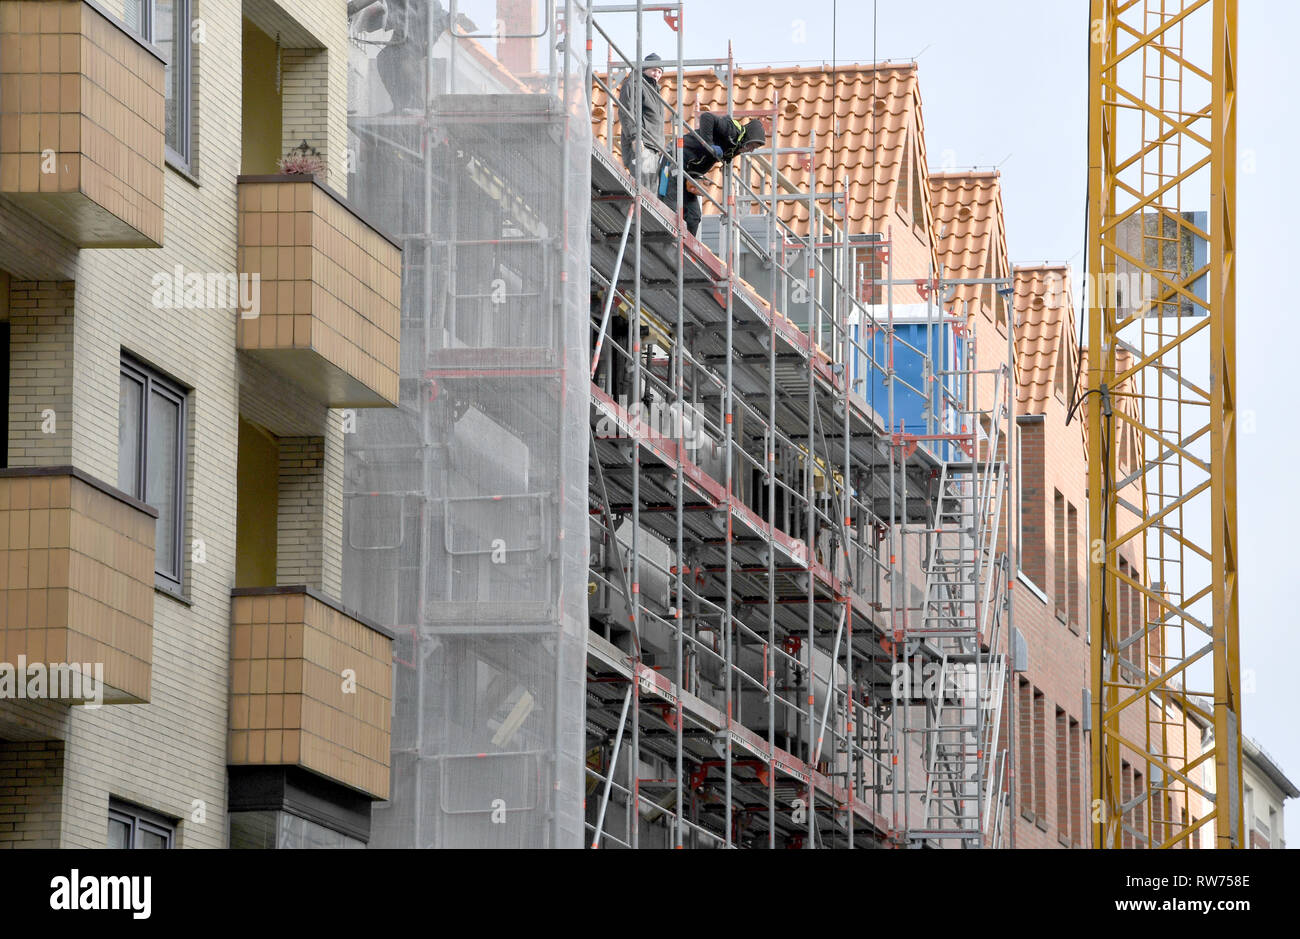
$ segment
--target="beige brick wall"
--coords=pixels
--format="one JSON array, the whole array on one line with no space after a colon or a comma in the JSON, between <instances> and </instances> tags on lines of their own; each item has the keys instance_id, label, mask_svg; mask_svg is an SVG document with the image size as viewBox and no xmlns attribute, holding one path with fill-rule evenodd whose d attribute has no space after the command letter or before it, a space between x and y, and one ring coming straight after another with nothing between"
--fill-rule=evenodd
<instances>
[{"instance_id":1,"label":"beige brick wall","mask_svg":"<svg viewBox=\"0 0 1300 939\"><path fill-rule=\"evenodd\" d=\"M0 741L0 849L27 848L51 849L59 847L59 832L64 783L64 744L59 741Z\"/></svg>"},{"instance_id":2,"label":"beige brick wall","mask_svg":"<svg viewBox=\"0 0 1300 939\"><path fill-rule=\"evenodd\" d=\"M205 561L187 565L187 603L156 595L151 703L146 706L73 711L68 745L63 846L99 846L106 840L108 796L115 795L180 820L178 844L219 848L225 844L225 733L230 585L233 581L237 427L233 312L225 310L154 308L152 278L181 264L186 271L227 272L235 271L234 179L240 166L241 24L238 5L196 0L194 15L204 23L204 42L194 85L196 121L203 136L199 186L169 169L165 181L165 248L152 251L82 251L78 264L75 333L73 464L109 482L117 480L118 365L124 348L193 390L189 397L190 419L186 543L202 538ZM197 803L205 821L193 820Z\"/></svg>"},{"instance_id":3,"label":"beige brick wall","mask_svg":"<svg viewBox=\"0 0 1300 939\"><path fill-rule=\"evenodd\" d=\"M328 127L328 76L329 56L325 49L282 49L281 56L282 125L281 150L286 153L299 146L304 139L328 164L335 158L346 158L344 153L330 153Z\"/></svg>"},{"instance_id":4,"label":"beige brick wall","mask_svg":"<svg viewBox=\"0 0 1300 939\"><path fill-rule=\"evenodd\" d=\"M340 588L342 442L339 417L237 357L233 310L155 308L152 302L154 276L174 270L225 274L236 270L236 178L240 170L241 4L195 0L193 17L203 25L203 42L194 46L194 182L169 168L164 178L164 248L153 250L71 250L11 206L0 205L0 232L31 232L29 253L7 241L0 249L0 266L28 281L11 294L17 419L11 457L18 463L69 463L107 482L117 481L118 369L125 349L192 389L189 399L188 466L185 543L202 540L205 560L187 563L184 599L156 593L151 698L149 705L72 709L44 702L0 702L0 736L63 740L62 826L56 838L59 847L100 847L106 842L108 798L116 796L178 820L177 845L188 847L224 847L231 610L230 590L234 577L238 418L242 401L275 433L320 437L317 478L330 489L320 500L318 583L335 596ZM343 5L307 0L265 1L296 16L328 50L325 153L343 155L346 149L347 36ZM43 411L47 392L57 413L58 434L34 438L32 413ZM329 183L340 192L347 186L346 158L330 159ZM46 273L75 280L75 292L53 282L31 280ZM110 13L121 16L122 0L103 0Z\"/></svg>"},{"instance_id":5,"label":"beige brick wall","mask_svg":"<svg viewBox=\"0 0 1300 939\"><path fill-rule=\"evenodd\" d=\"M197 185L171 170L166 172L164 248L150 251L82 250L75 260L75 321L67 313L69 298L57 290L47 297L15 292L14 326L16 354L45 343L44 355L66 371L59 399L53 381L41 386L43 365L24 368L18 354L16 381L26 387L49 388L59 414L60 438L39 441L40 454L12 453L21 462L69 462L110 483L117 479L118 364L124 348L191 388L186 543L202 538L206 560L188 565L185 603L158 593L155 604L154 667L150 705L70 710L65 724L62 847L104 845L110 794L178 819L178 845L217 848L225 845L226 747L229 676L230 587L234 574L234 532L239 391L234 314L228 310L154 308L151 278L180 264L188 271L223 273L236 271L235 179L240 167L241 5L196 0L193 15L203 23L204 43L195 49L194 114ZM327 151L346 148L346 26L340 4L336 16L322 17L318 4L287 4L332 44ZM0 724L35 722L37 717L4 705ZM30 431L32 402L18 394L19 424ZM31 300L63 306L65 312L22 313ZM338 189L346 185L346 162L341 159L331 181ZM339 525L321 523L322 536L334 537ZM107 9L120 16L122 0L107 0ZM26 319L41 329L28 333ZM329 473L336 486L342 473Z\"/></svg>"},{"instance_id":6,"label":"beige brick wall","mask_svg":"<svg viewBox=\"0 0 1300 939\"><path fill-rule=\"evenodd\" d=\"M73 282L13 280L9 290L9 316L11 333L8 460L10 466L56 465L71 463L74 290ZM116 484L116 472L104 481Z\"/></svg>"},{"instance_id":7,"label":"beige brick wall","mask_svg":"<svg viewBox=\"0 0 1300 939\"><path fill-rule=\"evenodd\" d=\"M321 571L324 503L321 485L324 456L324 440L320 437L279 437L279 485L277 561L277 583L282 584L302 584L321 589Z\"/></svg>"}]
</instances>

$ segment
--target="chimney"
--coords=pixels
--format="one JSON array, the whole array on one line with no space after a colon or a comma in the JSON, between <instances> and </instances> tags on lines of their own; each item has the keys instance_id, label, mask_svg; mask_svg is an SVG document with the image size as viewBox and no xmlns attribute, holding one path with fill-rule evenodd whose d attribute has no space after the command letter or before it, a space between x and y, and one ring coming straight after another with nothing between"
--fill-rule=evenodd
<instances>
[{"instance_id":1,"label":"chimney","mask_svg":"<svg viewBox=\"0 0 1300 939\"><path fill-rule=\"evenodd\" d=\"M496 27L502 37L515 37L534 36L538 31L536 20L536 0L497 0L497 20ZM514 75L533 74L536 70L536 38L503 38L498 40L497 57Z\"/></svg>"}]
</instances>

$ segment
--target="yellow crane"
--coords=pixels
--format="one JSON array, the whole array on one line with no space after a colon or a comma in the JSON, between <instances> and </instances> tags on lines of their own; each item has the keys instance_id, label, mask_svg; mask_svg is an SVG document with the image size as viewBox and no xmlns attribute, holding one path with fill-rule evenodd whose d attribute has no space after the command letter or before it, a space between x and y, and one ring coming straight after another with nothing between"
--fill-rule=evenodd
<instances>
[{"instance_id":1,"label":"yellow crane","mask_svg":"<svg viewBox=\"0 0 1300 939\"><path fill-rule=\"evenodd\" d=\"M1092 706L1092 817L1095 847L1164 847L1243 846L1236 522L1235 260L1237 0L1091 0L1089 88L1088 351L1085 392L1089 465L1089 564ZM1204 750L1197 721L1213 731Z\"/></svg>"}]
</instances>

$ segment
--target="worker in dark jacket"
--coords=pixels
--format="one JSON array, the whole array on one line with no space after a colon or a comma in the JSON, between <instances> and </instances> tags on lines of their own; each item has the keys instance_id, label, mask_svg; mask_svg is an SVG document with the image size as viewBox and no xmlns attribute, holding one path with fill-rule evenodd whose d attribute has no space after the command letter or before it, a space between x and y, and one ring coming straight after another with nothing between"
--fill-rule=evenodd
<instances>
[{"instance_id":1,"label":"worker in dark jacket","mask_svg":"<svg viewBox=\"0 0 1300 939\"><path fill-rule=\"evenodd\" d=\"M431 38L435 43L450 27L450 15L439 0L350 0L346 7L349 18L363 16L365 24L373 29L377 27L376 18L382 14L383 28L394 30L391 37L376 57L376 68L393 105L393 114L425 111L426 84L425 73L428 63L428 45Z\"/></svg>"},{"instance_id":2,"label":"worker in dark jacket","mask_svg":"<svg viewBox=\"0 0 1300 939\"><path fill-rule=\"evenodd\" d=\"M659 83L663 74L662 66L647 66L631 74L622 84L618 92L619 146L624 165L645 185L653 185L662 155L665 150L664 123L664 104L659 93ZM644 81L641 110L641 147L637 149L636 92L635 77L638 73ZM659 55L652 53L645 58L646 63L662 61Z\"/></svg>"},{"instance_id":3,"label":"worker in dark jacket","mask_svg":"<svg viewBox=\"0 0 1300 939\"><path fill-rule=\"evenodd\" d=\"M737 156L757 150L766 142L765 128L760 120L754 119L744 124L727 116L706 112L701 114L696 131L687 133L683 150L682 162L686 175L683 185L684 198L683 215L688 231L693 235L697 234L701 218L701 210L697 186L699 181L720 162L729 163ZM675 207L677 181L666 159L661 162L659 181L659 195L671 207Z\"/></svg>"}]
</instances>

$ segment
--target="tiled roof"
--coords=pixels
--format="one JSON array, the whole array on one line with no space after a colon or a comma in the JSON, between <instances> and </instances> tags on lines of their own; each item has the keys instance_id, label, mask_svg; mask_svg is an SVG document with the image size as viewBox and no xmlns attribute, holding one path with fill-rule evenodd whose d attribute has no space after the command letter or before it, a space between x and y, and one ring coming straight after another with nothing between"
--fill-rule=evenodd
<instances>
[{"instance_id":1,"label":"tiled roof","mask_svg":"<svg viewBox=\"0 0 1300 939\"><path fill-rule=\"evenodd\" d=\"M968 279L1008 276L1010 269L1006 240L1000 176L997 171L930 172L929 181L937 257L946 277ZM956 288L953 308L961 310L963 302L969 303L968 312L973 314L981 304L990 311L996 296L992 286L963 285Z\"/></svg>"},{"instance_id":2,"label":"tiled roof","mask_svg":"<svg viewBox=\"0 0 1300 939\"><path fill-rule=\"evenodd\" d=\"M925 168L924 131L915 63L838 66L833 74L828 66L765 68L736 71L731 105L735 111L771 109L779 95L781 113L777 122L778 147L807 147L816 135L816 191L829 192L848 176L850 230L857 232L881 228L892 208L899 182L910 128L917 130L921 173ZM693 124L700 111L727 112L725 83L711 69L685 72L685 115ZM803 190L810 186L810 172L800 165L801 154L782 154L777 163L788 178ZM606 96L598 86L593 89L593 128L598 139L604 140ZM798 203L788 201L781 204L781 216L797 230L806 222L806 213ZM676 102L675 73L666 70L660 91L670 104ZM872 184L873 148L875 152L874 191ZM671 134L671 113L664 134Z\"/></svg>"},{"instance_id":3,"label":"tiled roof","mask_svg":"<svg viewBox=\"0 0 1300 939\"><path fill-rule=\"evenodd\" d=\"M1075 318L1068 266L1063 265L1017 266L1014 271L1014 308L1016 320L1016 344L1018 392L1021 414L1043 414L1052 395L1058 365L1063 352L1072 359L1076 357Z\"/></svg>"}]
</instances>

